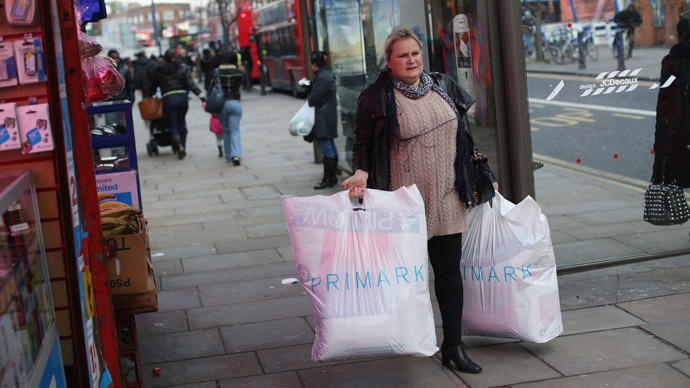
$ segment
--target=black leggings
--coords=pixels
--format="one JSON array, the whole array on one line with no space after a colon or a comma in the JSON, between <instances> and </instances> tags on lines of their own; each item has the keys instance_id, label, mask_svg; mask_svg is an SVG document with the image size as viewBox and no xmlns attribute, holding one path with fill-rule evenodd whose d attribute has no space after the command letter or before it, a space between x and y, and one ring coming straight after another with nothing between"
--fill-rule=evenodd
<instances>
[{"instance_id":1,"label":"black leggings","mask_svg":"<svg viewBox=\"0 0 690 388\"><path fill-rule=\"evenodd\" d=\"M461 331L463 300L463 287L460 269L462 234L452 234L454 235L437 236L428 240L428 249L430 261L435 277L435 291L441 312L444 340L447 344L459 344L461 340Z\"/></svg>"}]
</instances>

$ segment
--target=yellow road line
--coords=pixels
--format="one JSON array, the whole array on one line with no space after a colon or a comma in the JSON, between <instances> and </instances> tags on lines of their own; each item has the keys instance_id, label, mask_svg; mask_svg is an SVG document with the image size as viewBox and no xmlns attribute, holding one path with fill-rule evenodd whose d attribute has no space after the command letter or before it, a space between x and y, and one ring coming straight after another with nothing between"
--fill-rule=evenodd
<instances>
[{"instance_id":1,"label":"yellow road line","mask_svg":"<svg viewBox=\"0 0 690 388\"><path fill-rule=\"evenodd\" d=\"M633 115L618 113L613 113L612 116L614 116L626 118L635 119L639 120L644 119L644 116Z\"/></svg>"},{"instance_id":2,"label":"yellow road line","mask_svg":"<svg viewBox=\"0 0 690 388\"><path fill-rule=\"evenodd\" d=\"M533 103L530 103L529 106L531 107L544 108L545 106L545 105Z\"/></svg>"}]
</instances>

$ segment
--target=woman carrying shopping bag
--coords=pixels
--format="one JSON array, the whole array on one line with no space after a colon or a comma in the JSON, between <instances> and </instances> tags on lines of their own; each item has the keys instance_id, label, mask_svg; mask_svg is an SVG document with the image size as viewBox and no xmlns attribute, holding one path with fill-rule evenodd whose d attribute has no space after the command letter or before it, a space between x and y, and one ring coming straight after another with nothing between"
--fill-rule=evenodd
<instances>
[{"instance_id":1,"label":"woman carrying shopping bag","mask_svg":"<svg viewBox=\"0 0 690 388\"><path fill-rule=\"evenodd\" d=\"M311 55L311 68L315 73L308 99L309 106L315 107L315 122L310 137L316 140L319 149L323 156L324 173L321 182L312 188L317 190L333 187L337 183L336 170L337 172L338 155L334 140L337 136L337 109L335 76L328 70L328 55L322 51L314 51Z\"/></svg>"},{"instance_id":2,"label":"woman carrying shopping bag","mask_svg":"<svg viewBox=\"0 0 690 388\"><path fill-rule=\"evenodd\" d=\"M473 98L446 74L424 72L421 43L418 37L408 30L401 29L389 34L385 44L386 67L375 82L361 93L358 104L353 152L353 176L344 181L343 187L350 190L350 198L359 197L366 201L365 188L393 190L414 184L418 186L424 201L428 234L428 254L435 276L435 289L441 312L444 338L441 348L443 365L448 366L451 359L462 373L480 373L482 369L465 354L461 341L463 290L460 268L462 233L468 230L466 219L466 209L476 205L474 187L480 182L476 180L471 154L476 148L471 140L466 112L474 102ZM490 173L493 189L498 189L495 177Z\"/></svg>"},{"instance_id":3,"label":"woman carrying shopping bag","mask_svg":"<svg viewBox=\"0 0 690 388\"><path fill-rule=\"evenodd\" d=\"M240 101L240 88L244 78L244 72L237 67L238 60L237 53L233 52L223 53L220 65L218 69L220 83L224 91L225 97L225 102L222 109L217 115L222 125L226 161L236 166L241 165L241 152L240 122L243 110Z\"/></svg>"}]
</instances>

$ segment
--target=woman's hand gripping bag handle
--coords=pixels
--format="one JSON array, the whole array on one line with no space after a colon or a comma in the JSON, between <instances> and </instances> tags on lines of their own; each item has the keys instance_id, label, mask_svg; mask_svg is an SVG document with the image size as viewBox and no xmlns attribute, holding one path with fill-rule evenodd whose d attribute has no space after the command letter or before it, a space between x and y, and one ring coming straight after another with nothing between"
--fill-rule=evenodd
<instances>
[{"instance_id":1,"label":"woman's hand gripping bag handle","mask_svg":"<svg viewBox=\"0 0 690 388\"><path fill-rule=\"evenodd\" d=\"M312 360L319 361L399 354L432 355L437 351L433 317L428 290L428 259L426 251L426 227L422 197L415 186L391 192L368 190L364 205L351 202L347 191L328 196L316 196L305 198L284 197L283 201L296 264L302 285L312 300L315 315L316 331Z\"/></svg>"},{"instance_id":2,"label":"woman's hand gripping bag handle","mask_svg":"<svg viewBox=\"0 0 690 388\"><path fill-rule=\"evenodd\" d=\"M463 332L467 334L514 338L532 342L543 343L556 337L563 331L556 273L556 264L547 220L538 204L529 196L516 205L497 193L490 203L485 203L470 211L467 218L469 229L463 239L461 270L464 294Z\"/></svg>"}]
</instances>

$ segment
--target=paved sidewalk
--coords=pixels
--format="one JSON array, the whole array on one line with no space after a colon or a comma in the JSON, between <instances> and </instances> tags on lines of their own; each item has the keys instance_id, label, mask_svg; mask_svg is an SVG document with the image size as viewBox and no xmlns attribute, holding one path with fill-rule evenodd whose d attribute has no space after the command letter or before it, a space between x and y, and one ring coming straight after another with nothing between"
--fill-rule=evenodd
<instances>
[{"instance_id":1,"label":"paved sidewalk","mask_svg":"<svg viewBox=\"0 0 690 388\"><path fill-rule=\"evenodd\" d=\"M683 256L559 277L565 334L544 345L477 337L464 337L470 356L484 367L483 374L465 375L441 366L438 358L401 357L363 361L317 364L309 361L314 329L313 306L300 285L281 285L281 279L297 276L279 195L313 195L312 186L319 180L322 167L313 163L312 146L287 133L286 122L304 101L280 94L259 96L257 91L243 94L244 116L242 122L243 164L237 168L218 158L214 135L208 131L208 119L195 96L190 99L188 157L180 162L168 148L161 148L161 156L147 157L144 147L149 135L134 112L144 211L149 223L152 253L159 289L159 312L136 317L145 387L389 387L494 387L503 386L526 387L690 387L690 256ZM570 262L585 248L598 249L593 242L601 234L629 247L636 242L635 221L610 217L608 222L586 219L585 208L602 205L602 183L548 163L535 173L539 190L552 187L554 198L538 198L550 220L558 261ZM570 198L570 203L590 198L575 215L563 210L568 200L555 198ZM635 200L640 193L614 190ZM606 257L618 255L617 248L600 253ZM160 377L151 374L154 367L162 368ZM589 194L567 195L576 188ZM649 240L670 234L667 229ZM620 233L631 236L627 244ZM676 237L667 237L664 245ZM438 310L434 301L438 326Z\"/></svg>"},{"instance_id":2,"label":"paved sidewalk","mask_svg":"<svg viewBox=\"0 0 690 388\"><path fill-rule=\"evenodd\" d=\"M579 69L578 61L560 64L541 62L536 62L534 59L526 58L526 67L528 72L552 73L574 75L586 75L594 77L603 72L611 72L617 70L618 66L617 59L613 58L612 53L612 49L606 45L599 46L599 58L596 62L587 57L586 60L586 69ZM632 58L625 59L625 68L631 70L640 68L641 70L638 76L640 80L658 81L660 76L661 66L661 62L664 56L668 54L669 48L662 46L654 47L635 47Z\"/></svg>"}]
</instances>

